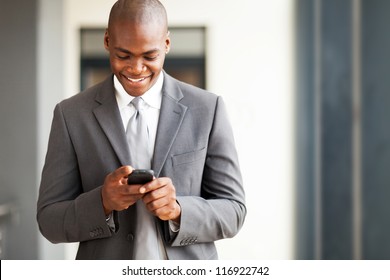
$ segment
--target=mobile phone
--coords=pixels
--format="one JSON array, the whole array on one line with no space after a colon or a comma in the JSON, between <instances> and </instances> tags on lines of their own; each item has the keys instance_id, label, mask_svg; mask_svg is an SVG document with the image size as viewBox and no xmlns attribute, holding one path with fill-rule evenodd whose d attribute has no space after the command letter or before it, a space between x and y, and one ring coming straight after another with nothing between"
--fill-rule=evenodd
<instances>
[{"instance_id":1,"label":"mobile phone","mask_svg":"<svg viewBox=\"0 0 390 280\"><path fill-rule=\"evenodd\" d=\"M132 171L132 172L128 177L128 185L135 184L145 184L148 182L152 181L154 177L154 172L153 170L143 169L136 169Z\"/></svg>"}]
</instances>

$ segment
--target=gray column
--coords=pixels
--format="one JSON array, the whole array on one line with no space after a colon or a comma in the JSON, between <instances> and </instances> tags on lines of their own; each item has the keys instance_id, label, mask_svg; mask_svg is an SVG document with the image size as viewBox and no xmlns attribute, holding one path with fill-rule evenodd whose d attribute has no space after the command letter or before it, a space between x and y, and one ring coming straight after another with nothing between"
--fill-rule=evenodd
<instances>
[{"instance_id":1,"label":"gray column","mask_svg":"<svg viewBox=\"0 0 390 280\"><path fill-rule=\"evenodd\" d=\"M390 71L390 33L388 35L390 2L385 0L297 0L297 110L297 160L297 259L390 259L390 221L388 217L390 210L390 173L387 169L390 165L390 129L386 129L390 118L390 80L387 76Z\"/></svg>"},{"instance_id":2,"label":"gray column","mask_svg":"<svg viewBox=\"0 0 390 280\"><path fill-rule=\"evenodd\" d=\"M2 259L36 259L38 255L37 235L38 235L35 216L35 207L37 192L37 176L36 172L37 160L37 38L37 1L11 0L0 0L0 33L2 37L0 47L1 60L0 77L0 129L1 133L0 158L1 165L0 172L0 197L1 203L11 203L15 205L13 216L5 221Z\"/></svg>"}]
</instances>

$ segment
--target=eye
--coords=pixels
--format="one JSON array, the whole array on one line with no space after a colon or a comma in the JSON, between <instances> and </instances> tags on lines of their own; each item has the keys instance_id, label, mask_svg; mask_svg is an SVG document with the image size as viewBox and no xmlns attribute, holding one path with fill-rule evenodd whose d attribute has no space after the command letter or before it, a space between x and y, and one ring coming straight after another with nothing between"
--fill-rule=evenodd
<instances>
[{"instance_id":1,"label":"eye","mask_svg":"<svg viewBox=\"0 0 390 280\"><path fill-rule=\"evenodd\" d=\"M143 58L145 58L145 60L149 61L153 61L157 59L159 57L157 56L148 56Z\"/></svg>"},{"instance_id":2,"label":"eye","mask_svg":"<svg viewBox=\"0 0 390 280\"><path fill-rule=\"evenodd\" d=\"M116 57L122 60L129 58L130 57L126 56L117 55Z\"/></svg>"},{"instance_id":3,"label":"eye","mask_svg":"<svg viewBox=\"0 0 390 280\"><path fill-rule=\"evenodd\" d=\"M129 56L127 55L121 55L117 54L116 57L121 60L124 60L129 58Z\"/></svg>"}]
</instances>

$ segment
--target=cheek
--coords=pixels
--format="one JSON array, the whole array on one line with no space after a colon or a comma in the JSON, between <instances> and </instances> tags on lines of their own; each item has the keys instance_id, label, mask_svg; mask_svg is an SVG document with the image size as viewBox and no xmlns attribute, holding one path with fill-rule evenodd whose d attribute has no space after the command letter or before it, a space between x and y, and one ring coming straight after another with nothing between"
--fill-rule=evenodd
<instances>
[{"instance_id":1,"label":"cheek","mask_svg":"<svg viewBox=\"0 0 390 280\"><path fill-rule=\"evenodd\" d=\"M154 72L159 72L163 67L164 60L160 61L158 61L153 63L149 63L145 65Z\"/></svg>"},{"instance_id":2,"label":"cheek","mask_svg":"<svg viewBox=\"0 0 390 280\"><path fill-rule=\"evenodd\" d=\"M117 72L122 70L125 66L124 64L116 59L110 58L110 62L111 66L113 72Z\"/></svg>"}]
</instances>

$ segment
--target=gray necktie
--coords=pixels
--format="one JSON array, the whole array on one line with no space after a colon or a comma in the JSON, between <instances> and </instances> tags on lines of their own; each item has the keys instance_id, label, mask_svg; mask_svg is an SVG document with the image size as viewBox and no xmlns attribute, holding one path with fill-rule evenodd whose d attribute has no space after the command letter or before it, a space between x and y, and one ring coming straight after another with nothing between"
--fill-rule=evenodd
<instances>
[{"instance_id":1,"label":"gray necktie","mask_svg":"<svg viewBox=\"0 0 390 280\"><path fill-rule=\"evenodd\" d=\"M145 104L141 97L137 97L132 100L131 104L135 107L136 111L134 115L130 119L127 128L127 139L129 144L132 166L133 168L146 169L150 169L151 165L151 159L148 146L149 140L149 135L147 126L145 118L142 111L144 110Z\"/></svg>"},{"instance_id":2,"label":"gray necktie","mask_svg":"<svg viewBox=\"0 0 390 280\"><path fill-rule=\"evenodd\" d=\"M137 214L137 225L135 235L134 259L141 260L153 260L166 258L165 251L158 233L157 225L154 216L148 212L143 202L139 200L136 204ZM129 121L126 132L129 145L132 165L133 168L147 169L151 169L151 157L148 146L149 144L149 135L146 120L143 111L145 107L145 103L141 97L137 97L132 100L131 104L135 107L136 111Z\"/></svg>"}]
</instances>

